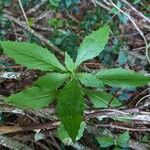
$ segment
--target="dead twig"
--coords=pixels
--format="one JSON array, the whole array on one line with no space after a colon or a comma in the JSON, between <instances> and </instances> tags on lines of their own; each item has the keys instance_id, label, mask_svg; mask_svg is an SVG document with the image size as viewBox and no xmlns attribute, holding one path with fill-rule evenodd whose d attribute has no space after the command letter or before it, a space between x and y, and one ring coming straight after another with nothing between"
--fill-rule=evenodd
<instances>
[{"instance_id":1,"label":"dead twig","mask_svg":"<svg viewBox=\"0 0 150 150\"><path fill-rule=\"evenodd\" d=\"M39 3L32 8L27 11L27 14L35 13L41 6L45 4L48 0L41 0L41 3Z\"/></svg>"},{"instance_id":2,"label":"dead twig","mask_svg":"<svg viewBox=\"0 0 150 150\"><path fill-rule=\"evenodd\" d=\"M122 110L112 109L104 109L92 111L86 111L84 114L86 120L89 120L91 118L101 117L102 118L111 118L120 117L124 117L133 121L133 125L135 120L135 125L138 120L138 124L141 120L141 122L144 122L144 124L150 124L150 117L149 113L147 114L146 112L140 111L144 106L142 107L135 108ZM0 128L1 134L11 133L14 132L30 130L45 129L52 129L56 128L60 125L60 121L58 120L54 121L52 121L40 124L38 124L31 126L20 127L12 126L1 126ZM134 131L150 131L150 129L141 128L139 129L132 130ZM19 111L15 109L16 110L12 109L13 111L13 113L21 114L24 115L24 112ZM38 111L35 111L34 114L38 115ZM126 129L126 127L124 128L121 127L120 129ZM117 126L113 127L115 128L119 127ZM133 129L128 129L127 127L127 130L131 130ZM9 111L11 112L11 108ZM2 112L4 111L2 110L1 110ZM8 111L7 109L6 111Z\"/></svg>"},{"instance_id":3,"label":"dead twig","mask_svg":"<svg viewBox=\"0 0 150 150\"><path fill-rule=\"evenodd\" d=\"M52 16L52 12L51 11L47 11L45 12L44 12L40 15L34 19L34 24L40 20L44 18L50 18Z\"/></svg>"},{"instance_id":4,"label":"dead twig","mask_svg":"<svg viewBox=\"0 0 150 150\"><path fill-rule=\"evenodd\" d=\"M139 103L143 100L149 97L150 97L150 94L146 95L139 100L138 101L136 104L137 107Z\"/></svg>"},{"instance_id":5,"label":"dead twig","mask_svg":"<svg viewBox=\"0 0 150 150\"><path fill-rule=\"evenodd\" d=\"M100 2L96 0L91 0L95 7L96 4L105 9L108 11L110 11L110 8L106 5L101 2Z\"/></svg>"},{"instance_id":6,"label":"dead twig","mask_svg":"<svg viewBox=\"0 0 150 150\"><path fill-rule=\"evenodd\" d=\"M113 125L112 123L110 124L97 124L96 127L108 127L118 129L130 131L134 131L145 132L150 132L150 129L148 128L131 128L118 125Z\"/></svg>"},{"instance_id":7,"label":"dead twig","mask_svg":"<svg viewBox=\"0 0 150 150\"><path fill-rule=\"evenodd\" d=\"M24 10L21 0L18 0L21 10L25 19L27 25L29 25L28 20L28 19Z\"/></svg>"},{"instance_id":8,"label":"dead twig","mask_svg":"<svg viewBox=\"0 0 150 150\"><path fill-rule=\"evenodd\" d=\"M140 15L138 16L140 16L145 20L150 23L150 19L144 15L134 7L128 2L125 0L120 0L126 4L134 11L138 14Z\"/></svg>"}]
</instances>

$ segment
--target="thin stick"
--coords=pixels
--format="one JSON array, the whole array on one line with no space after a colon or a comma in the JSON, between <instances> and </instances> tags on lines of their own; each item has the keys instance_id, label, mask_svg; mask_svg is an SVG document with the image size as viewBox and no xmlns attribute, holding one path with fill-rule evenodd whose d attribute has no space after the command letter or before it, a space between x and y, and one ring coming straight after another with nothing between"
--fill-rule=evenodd
<instances>
[{"instance_id":1,"label":"thin stick","mask_svg":"<svg viewBox=\"0 0 150 150\"><path fill-rule=\"evenodd\" d=\"M105 9L108 11L110 11L110 8L107 6L96 0L92 0L92 2L94 5L95 7L95 3L96 4Z\"/></svg>"},{"instance_id":2,"label":"thin stick","mask_svg":"<svg viewBox=\"0 0 150 150\"><path fill-rule=\"evenodd\" d=\"M147 95L143 97L137 102L135 106L138 106L139 103L146 98L150 97L150 94Z\"/></svg>"},{"instance_id":3,"label":"thin stick","mask_svg":"<svg viewBox=\"0 0 150 150\"><path fill-rule=\"evenodd\" d=\"M32 8L27 11L27 14L30 14L36 12L41 6L45 4L48 0L42 0L41 3L40 3L36 5L34 5L36 6Z\"/></svg>"},{"instance_id":4,"label":"thin stick","mask_svg":"<svg viewBox=\"0 0 150 150\"><path fill-rule=\"evenodd\" d=\"M150 86L149 88L147 88L141 92L136 96L134 98L132 101L133 101L138 98L138 97L142 95L146 92L150 90Z\"/></svg>"},{"instance_id":5,"label":"thin stick","mask_svg":"<svg viewBox=\"0 0 150 150\"><path fill-rule=\"evenodd\" d=\"M21 0L18 0L21 10L25 19L27 25L29 25L28 19L24 10Z\"/></svg>"},{"instance_id":6,"label":"thin stick","mask_svg":"<svg viewBox=\"0 0 150 150\"><path fill-rule=\"evenodd\" d=\"M128 2L125 0L120 0L125 3L133 10L137 13L148 22L150 23L150 19L148 18L139 11Z\"/></svg>"},{"instance_id":7,"label":"thin stick","mask_svg":"<svg viewBox=\"0 0 150 150\"><path fill-rule=\"evenodd\" d=\"M95 126L98 127L108 127L120 129L122 130L133 131L147 132L150 132L150 129L148 128L132 128L120 126L111 124L99 124Z\"/></svg>"},{"instance_id":8,"label":"thin stick","mask_svg":"<svg viewBox=\"0 0 150 150\"><path fill-rule=\"evenodd\" d=\"M0 69L11 68L22 68L24 66L18 66L20 65L16 66L0 66Z\"/></svg>"}]
</instances>

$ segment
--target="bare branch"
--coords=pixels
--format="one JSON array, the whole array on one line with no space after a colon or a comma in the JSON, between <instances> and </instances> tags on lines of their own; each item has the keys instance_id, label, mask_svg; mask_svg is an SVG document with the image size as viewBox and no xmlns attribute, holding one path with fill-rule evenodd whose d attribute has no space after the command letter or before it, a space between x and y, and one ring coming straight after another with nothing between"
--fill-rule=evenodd
<instances>
[{"instance_id":1,"label":"bare branch","mask_svg":"<svg viewBox=\"0 0 150 150\"><path fill-rule=\"evenodd\" d=\"M27 14L35 13L41 6L45 4L48 0L41 0L41 3L39 3L34 7L27 11Z\"/></svg>"},{"instance_id":2,"label":"bare branch","mask_svg":"<svg viewBox=\"0 0 150 150\"><path fill-rule=\"evenodd\" d=\"M28 19L24 10L21 0L18 0L21 10L25 19L27 26L29 24L28 21Z\"/></svg>"},{"instance_id":3,"label":"bare branch","mask_svg":"<svg viewBox=\"0 0 150 150\"><path fill-rule=\"evenodd\" d=\"M144 15L134 7L128 2L125 0L120 0L123 2L127 4L131 9L137 13L144 19L148 22L150 23L150 19Z\"/></svg>"},{"instance_id":4,"label":"bare branch","mask_svg":"<svg viewBox=\"0 0 150 150\"><path fill-rule=\"evenodd\" d=\"M118 125L120 126L116 125L110 124L97 124L96 127L108 127L118 129L130 131L135 131L146 132L150 132L150 129L148 128L131 128Z\"/></svg>"}]
</instances>

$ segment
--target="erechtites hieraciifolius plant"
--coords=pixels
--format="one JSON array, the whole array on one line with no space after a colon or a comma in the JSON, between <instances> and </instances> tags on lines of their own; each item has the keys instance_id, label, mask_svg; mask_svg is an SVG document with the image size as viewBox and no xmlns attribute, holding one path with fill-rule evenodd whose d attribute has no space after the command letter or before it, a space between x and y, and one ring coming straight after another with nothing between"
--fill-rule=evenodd
<instances>
[{"instance_id":1,"label":"erechtites hieraciifolius plant","mask_svg":"<svg viewBox=\"0 0 150 150\"><path fill-rule=\"evenodd\" d=\"M89 35L85 37L79 47L77 57L75 63L67 53L65 53L65 60L64 62L65 66L49 51L45 48L41 47L34 43L34 44L23 42L1 41L0 43L5 53L16 61L16 63L21 64L31 69L38 69L42 71L46 71L47 75L41 77L33 83L33 86L15 94L13 94L9 97L6 98L6 102L12 105L23 108L28 109L26 108L39 109L47 106L56 98L57 100L57 104L56 108L58 116L64 127L74 142L75 140L82 121L83 123L83 115L85 107L84 99L84 95L88 96L96 108L107 108L109 104L109 106L114 107L122 105L117 98L110 102L112 95L103 91L102 90L105 84L106 85L123 88L142 86L146 85L150 80L150 78L146 76L141 73L137 73L133 71L120 68L100 70L95 73L78 72L80 64L88 60L91 60L102 52L109 39L109 33L110 31L109 26L103 26Z\"/></svg>"}]
</instances>

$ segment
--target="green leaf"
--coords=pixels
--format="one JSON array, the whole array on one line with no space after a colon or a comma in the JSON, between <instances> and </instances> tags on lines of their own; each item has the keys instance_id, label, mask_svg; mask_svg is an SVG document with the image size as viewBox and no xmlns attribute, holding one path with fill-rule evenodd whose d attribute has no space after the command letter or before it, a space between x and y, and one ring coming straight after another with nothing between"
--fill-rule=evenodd
<instances>
[{"instance_id":1,"label":"green leaf","mask_svg":"<svg viewBox=\"0 0 150 150\"><path fill-rule=\"evenodd\" d=\"M124 148L127 147L128 147L128 142L130 138L129 132L127 131L125 132L124 133L119 135L117 138L117 145Z\"/></svg>"},{"instance_id":2,"label":"green leaf","mask_svg":"<svg viewBox=\"0 0 150 150\"><path fill-rule=\"evenodd\" d=\"M63 21L63 20L55 18L51 18L48 20L48 24L52 27L58 28L63 27L64 22Z\"/></svg>"},{"instance_id":3,"label":"green leaf","mask_svg":"<svg viewBox=\"0 0 150 150\"><path fill-rule=\"evenodd\" d=\"M69 135L72 139L74 142L78 132L80 125L83 120L83 119L84 101L81 89L80 88L75 80L71 80L61 91L58 96L57 110L58 114L59 117L61 121Z\"/></svg>"},{"instance_id":4,"label":"green leaf","mask_svg":"<svg viewBox=\"0 0 150 150\"><path fill-rule=\"evenodd\" d=\"M21 92L17 94L14 94L7 98L6 99L7 103L9 103L9 104L17 106L17 107L26 108L38 109L48 106L50 102L51 102L53 97L53 93L49 93L51 92L41 90L41 88L34 86L33 87L26 89Z\"/></svg>"},{"instance_id":5,"label":"green leaf","mask_svg":"<svg viewBox=\"0 0 150 150\"><path fill-rule=\"evenodd\" d=\"M99 88L103 88L103 84L101 80L98 79L95 75L87 73L79 73L78 72L77 77L80 81L81 83L87 87Z\"/></svg>"},{"instance_id":6,"label":"green leaf","mask_svg":"<svg viewBox=\"0 0 150 150\"><path fill-rule=\"evenodd\" d=\"M116 107L121 105L121 102L116 98L114 98L113 97L111 94L101 91L94 91L86 90L86 93L89 97L92 102L96 108L108 108L108 103L112 108L113 107ZM111 100L112 100L112 101L110 104L109 103ZM112 99L112 98L114 99L113 100Z\"/></svg>"},{"instance_id":7,"label":"green leaf","mask_svg":"<svg viewBox=\"0 0 150 150\"><path fill-rule=\"evenodd\" d=\"M150 82L150 78L148 77L147 77L141 73L137 73L131 70L128 70L120 68L115 68L117 69L113 69L103 70L96 73L97 78L99 78L104 84L116 87L127 88L132 87L143 86Z\"/></svg>"},{"instance_id":8,"label":"green leaf","mask_svg":"<svg viewBox=\"0 0 150 150\"><path fill-rule=\"evenodd\" d=\"M73 61L69 55L68 56L67 52L65 52L65 64L67 69L71 72L73 72L73 71L75 67L75 65Z\"/></svg>"},{"instance_id":9,"label":"green leaf","mask_svg":"<svg viewBox=\"0 0 150 150\"><path fill-rule=\"evenodd\" d=\"M69 145L73 144L72 140L69 136L69 135L62 124L57 128L57 134L59 138L65 145ZM80 139L83 135L84 130L86 126L85 122L82 122L80 125L80 129L78 131L78 135L76 137L76 141Z\"/></svg>"},{"instance_id":10,"label":"green leaf","mask_svg":"<svg viewBox=\"0 0 150 150\"><path fill-rule=\"evenodd\" d=\"M100 143L100 147L106 148L107 147L111 146L115 144L113 138L114 137L98 137L96 138L99 143Z\"/></svg>"},{"instance_id":11,"label":"green leaf","mask_svg":"<svg viewBox=\"0 0 150 150\"><path fill-rule=\"evenodd\" d=\"M44 71L52 71L61 70L65 71L66 70L64 66L62 66L54 55L55 54L50 53L47 49L37 45L37 44L34 43L34 44L23 42L18 42L6 41L2 41L2 48L3 48L5 53L14 59L19 64L21 64L31 69L38 69Z\"/></svg>"},{"instance_id":12,"label":"green leaf","mask_svg":"<svg viewBox=\"0 0 150 150\"><path fill-rule=\"evenodd\" d=\"M77 57L76 62L76 67L78 67L82 62L87 60L92 59L98 55L99 55L99 54L104 48L107 43L109 36L109 32L110 30L108 26L105 26L101 28L96 31L92 32L89 36L85 37L85 38L81 44L79 48Z\"/></svg>"},{"instance_id":13,"label":"green leaf","mask_svg":"<svg viewBox=\"0 0 150 150\"><path fill-rule=\"evenodd\" d=\"M45 76L41 77L35 82L33 87L26 89L19 93L18 94L14 94L7 98L6 99L6 100L8 103L19 107L26 108L39 109L48 106L49 104L52 100L54 94L54 90L55 90L65 82L69 76L67 75L69 74L52 73Z\"/></svg>"},{"instance_id":14,"label":"green leaf","mask_svg":"<svg viewBox=\"0 0 150 150\"><path fill-rule=\"evenodd\" d=\"M59 4L61 0L49 0L49 2L52 6L57 7L59 7Z\"/></svg>"},{"instance_id":15,"label":"green leaf","mask_svg":"<svg viewBox=\"0 0 150 150\"><path fill-rule=\"evenodd\" d=\"M69 75L69 74L54 73L51 73L47 75L39 78L37 81L35 81L34 85L40 87L41 89L51 91L58 88L60 86L68 79Z\"/></svg>"}]
</instances>

